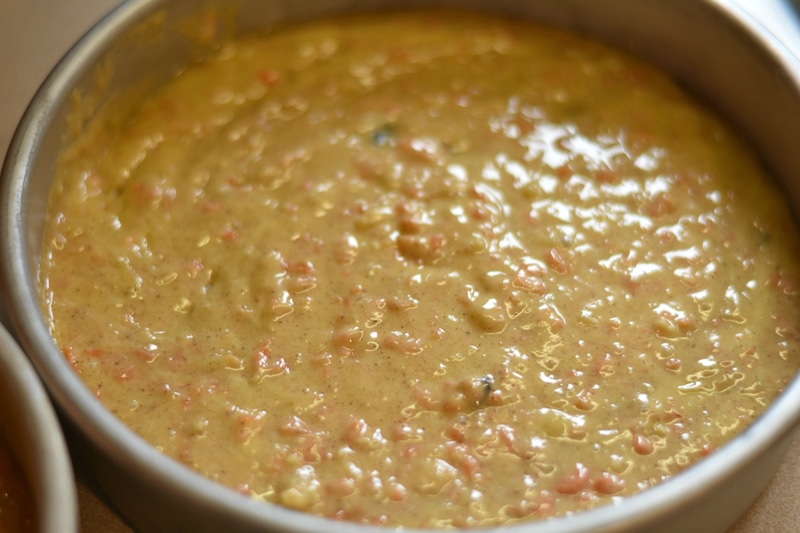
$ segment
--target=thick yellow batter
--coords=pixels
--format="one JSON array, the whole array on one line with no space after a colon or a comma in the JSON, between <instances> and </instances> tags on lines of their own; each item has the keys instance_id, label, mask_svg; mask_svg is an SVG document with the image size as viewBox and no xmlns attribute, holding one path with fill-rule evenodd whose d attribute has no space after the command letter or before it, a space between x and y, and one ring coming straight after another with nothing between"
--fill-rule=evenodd
<instances>
[{"instance_id":1,"label":"thick yellow batter","mask_svg":"<svg viewBox=\"0 0 800 533\"><path fill-rule=\"evenodd\" d=\"M596 507L658 484L715 450L749 424L785 386L800 365L798 350L798 251L795 227L772 184L734 135L651 67L593 42L527 24L447 12L419 12L314 22L223 47L215 57L182 73L142 108L121 131L92 133L66 158L53 194L41 271L42 304L57 340L87 385L122 420L161 450L206 475L253 497L339 519L394 526L467 527L536 519Z\"/></svg>"}]
</instances>

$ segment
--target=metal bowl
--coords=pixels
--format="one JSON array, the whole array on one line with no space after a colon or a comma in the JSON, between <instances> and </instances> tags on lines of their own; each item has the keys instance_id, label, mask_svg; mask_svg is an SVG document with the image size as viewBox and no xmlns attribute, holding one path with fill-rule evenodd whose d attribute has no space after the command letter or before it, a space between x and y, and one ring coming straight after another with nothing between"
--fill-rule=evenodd
<instances>
[{"instance_id":1,"label":"metal bowl","mask_svg":"<svg viewBox=\"0 0 800 533\"><path fill-rule=\"evenodd\" d=\"M78 523L77 498L74 478L64 437L57 418L46 392L32 366L9 333L0 326L0 436L20 467L24 479L32 494L34 509L33 519L39 531L45 533L76 532Z\"/></svg>"},{"instance_id":2,"label":"metal bowl","mask_svg":"<svg viewBox=\"0 0 800 533\"><path fill-rule=\"evenodd\" d=\"M209 480L157 452L107 411L74 373L49 333L37 301L36 276L48 193L60 150L104 104L146 91L171 77L179 68L216 46L220 39L260 31L280 23L346 12L404 7L456 6L524 17L582 32L629 50L659 66L745 132L781 185L796 212L800 212L800 151L795 147L800 135L800 61L742 11L724 0L536 0L244 0L200 2L193 0L129 0L99 23L65 56L40 89L21 122L7 158L2 185L2 279L16 333L71 428L82 441L75 449L76 458L130 523L141 530L210 531L376 531L380 529L335 522L254 501ZM748 508L776 470L800 421L800 379L796 379L756 422L719 451L671 480L617 504L563 518L517 526L508 530L532 533L639 531L725 531ZM211 9L223 13L212 34L187 31Z\"/></svg>"}]
</instances>

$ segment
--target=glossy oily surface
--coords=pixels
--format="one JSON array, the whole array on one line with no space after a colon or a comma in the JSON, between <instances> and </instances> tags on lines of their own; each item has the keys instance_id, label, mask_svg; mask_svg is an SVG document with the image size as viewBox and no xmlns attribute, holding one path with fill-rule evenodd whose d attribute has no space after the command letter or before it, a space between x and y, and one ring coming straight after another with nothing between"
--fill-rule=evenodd
<instances>
[{"instance_id":1,"label":"glossy oily surface","mask_svg":"<svg viewBox=\"0 0 800 533\"><path fill-rule=\"evenodd\" d=\"M127 424L166 452L209 476L256 497L340 519L423 527L473 526L562 514L600 505L658 483L711 452L750 422L791 378L799 363L796 348L796 244L789 219L767 179L733 136L652 69L598 45L527 25L442 14L324 22L224 47L216 58L182 73L119 132L91 134L65 161L54 195L42 274L43 303L62 348L91 389Z\"/></svg>"}]
</instances>

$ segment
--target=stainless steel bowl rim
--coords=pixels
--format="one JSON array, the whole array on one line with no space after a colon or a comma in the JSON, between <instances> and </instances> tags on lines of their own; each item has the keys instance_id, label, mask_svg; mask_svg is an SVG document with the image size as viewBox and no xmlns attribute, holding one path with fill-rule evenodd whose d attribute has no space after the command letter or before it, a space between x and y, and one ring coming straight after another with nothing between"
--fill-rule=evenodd
<instances>
[{"instance_id":1,"label":"stainless steel bowl rim","mask_svg":"<svg viewBox=\"0 0 800 533\"><path fill-rule=\"evenodd\" d=\"M3 396L8 398L17 412L5 419L3 424L10 424L10 418L20 422L15 428L5 427L6 431L15 433L6 435L6 441L20 464L32 494L38 530L47 533L67 533L77 531L78 512L75 480L64 437L58 420L45 389L31 364L6 329L0 326L0 384L3 388Z\"/></svg>"}]
</instances>

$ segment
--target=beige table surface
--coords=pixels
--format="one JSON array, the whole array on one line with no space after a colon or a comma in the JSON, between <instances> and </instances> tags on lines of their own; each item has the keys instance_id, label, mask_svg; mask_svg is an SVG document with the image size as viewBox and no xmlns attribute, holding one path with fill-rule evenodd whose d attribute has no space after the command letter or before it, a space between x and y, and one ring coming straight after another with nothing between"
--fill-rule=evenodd
<instances>
[{"instance_id":1,"label":"beige table surface","mask_svg":"<svg viewBox=\"0 0 800 533\"><path fill-rule=\"evenodd\" d=\"M118 4L120 0L0 0L0 154L4 155L15 127L25 108L38 86L58 59L80 35L104 14ZM732 529L730 533L767 533L800 532L800 433L795 438L787 456L777 474L756 503ZM762 19L769 28L782 37L800 54L800 27L785 4L781 4L775 0L732 0ZM110 533L131 531L79 478L81 531Z\"/></svg>"}]
</instances>

